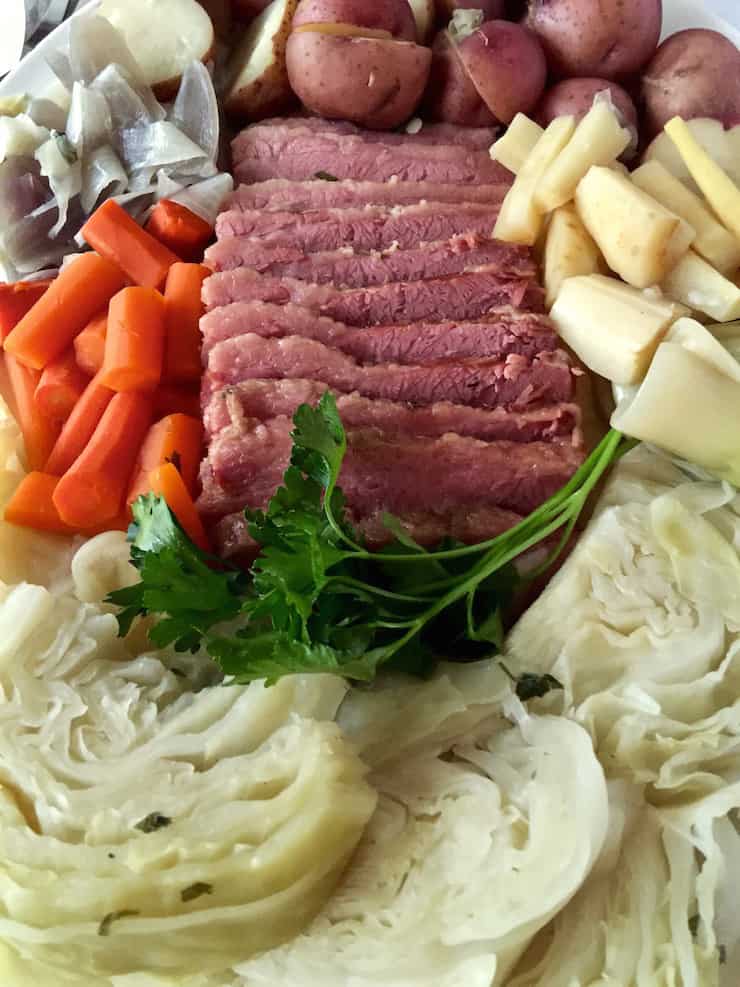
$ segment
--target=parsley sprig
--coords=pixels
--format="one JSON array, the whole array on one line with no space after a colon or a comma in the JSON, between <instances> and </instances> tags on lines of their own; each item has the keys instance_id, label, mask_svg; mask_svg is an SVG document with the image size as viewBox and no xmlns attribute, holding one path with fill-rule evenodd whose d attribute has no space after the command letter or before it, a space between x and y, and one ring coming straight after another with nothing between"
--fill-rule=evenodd
<instances>
[{"instance_id":1,"label":"parsley sprig","mask_svg":"<svg viewBox=\"0 0 740 987\"><path fill-rule=\"evenodd\" d=\"M431 552L412 541L396 518L386 515L385 522L394 539L380 551L371 551L348 521L345 501L338 480L348 444L333 395L327 393L315 408L304 405L295 414L291 463L266 510L247 512L250 533L262 549L248 574L206 555L189 541L162 499L149 494L136 502L130 534L132 563L140 570L141 583L111 594L108 600L122 608L118 620L123 635L138 615L156 615L149 637L158 647L173 645L178 651L205 649L237 683L266 678L270 683L289 673L332 672L357 681L372 681L381 665L424 675L441 659L475 660L500 651L503 637L503 614L519 584L546 571L567 544L591 493L615 458L629 447L620 434L611 430L569 482L561 490L514 528L488 541L471 546L449 541ZM560 534L557 543L537 570L521 576L514 563L521 554Z\"/></svg>"}]
</instances>

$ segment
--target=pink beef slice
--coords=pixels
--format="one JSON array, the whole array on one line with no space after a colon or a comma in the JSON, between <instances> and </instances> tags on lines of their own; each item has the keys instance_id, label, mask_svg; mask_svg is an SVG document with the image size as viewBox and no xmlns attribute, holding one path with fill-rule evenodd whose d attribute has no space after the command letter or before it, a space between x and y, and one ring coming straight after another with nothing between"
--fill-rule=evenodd
<instances>
[{"instance_id":1,"label":"pink beef slice","mask_svg":"<svg viewBox=\"0 0 740 987\"><path fill-rule=\"evenodd\" d=\"M348 325L360 326L404 324L416 321L471 320L480 318L502 305L532 311L544 312L543 290L531 279L504 279L495 267L452 276L411 282L401 282L361 289L342 290L330 285L315 285L294 279L265 276L244 268L212 275L204 284L203 299L208 310L235 302L262 301L280 304L292 302Z\"/></svg>"},{"instance_id":2,"label":"pink beef slice","mask_svg":"<svg viewBox=\"0 0 740 987\"><path fill-rule=\"evenodd\" d=\"M419 140L409 135L369 134L365 132L347 135L305 127L281 124L264 125L255 124L243 131L231 144L235 178L241 182L255 182L278 178L294 180L309 180L326 173L337 179L383 182L395 177L402 181L495 184L511 180L511 174L499 163L492 160L488 151L459 144L441 144L434 141Z\"/></svg>"},{"instance_id":3,"label":"pink beef slice","mask_svg":"<svg viewBox=\"0 0 740 987\"><path fill-rule=\"evenodd\" d=\"M489 150L498 135L498 127L467 127L446 123L426 123L415 133L383 132L366 130L348 121L330 121L322 118L296 115L291 117L269 119L260 121L259 127L290 129L294 131L334 134L340 136L358 135L369 141L386 144L398 144L402 143L459 145L479 150Z\"/></svg>"},{"instance_id":4,"label":"pink beef slice","mask_svg":"<svg viewBox=\"0 0 740 987\"><path fill-rule=\"evenodd\" d=\"M252 379L304 378L323 382L334 390L345 393L357 391L363 396L426 405L441 401L491 408L499 406L522 408L538 403L572 402L574 388L574 373L566 354L561 351L543 353L532 359L514 353L502 360L463 360L422 365L377 364L364 366L340 351L313 340L297 336L268 340L253 333L226 340L214 346L209 355L205 387L211 390Z\"/></svg>"},{"instance_id":5,"label":"pink beef slice","mask_svg":"<svg viewBox=\"0 0 740 987\"><path fill-rule=\"evenodd\" d=\"M306 214L284 211L246 210L232 209L222 212L217 219L216 232L220 240L230 237L248 237L265 247L286 246L302 253L315 253L351 247L358 251L383 250L393 246L404 250L466 234L489 237L498 216L498 205L461 204L436 202L421 202L407 206L380 205L343 209L322 209Z\"/></svg>"},{"instance_id":6,"label":"pink beef slice","mask_svg":"<svg viewBox=\"0 0 740 987\"><path fill-rule=\"evenodd\" d=\"M507 244L501 241L471 235L454 237L448 240L403 250L394 247L382 252L361 253L350 247L307 255L300 250L289 246L264 246L258 242L234 238L225 239L211 247L206 254L206 264L215 270L227 270L243 267L271 276L288 277L316 284L331 284L340 288L357 288L442 277L478 270L484 267L497 271L504 278L535 278L536 268L527 248Z\"/></svg>"},{"instance_id":7,"label":"pink beef slice","mask_svg":"<svg viewBox=\"0 0 740 987\"><path fill-rule=\"evenodd\" d=\"M433 438L452 433L490 441L502 440L524 442L557 438L568 439L577 447L581 444L579 408L576 404L541 405L519 411L502 408L476 408L444 401L422 406L382 399L371 399L355 392L336 396L338 410L346 429L376 428L388 435L415 435ZM276 417L292 417L301 404L315 405L328 387L321 382L303 379L277 380L258 379L223 388L212 394L204 410L204 422L209 439L227 428L247 430L257 421L264 422Z\"/></svg>"},{"instance_id":8,"label":"pink beef slice","mask_svg":"<svg viewBox=\"0 0 740 987\"><path fill-rule=\"evenodd\" d=\"M439 438L412 436L388 436L376 429L348 431L348 448L339 481L353 515L362 519L383 511L420 511L452 512L460 503L470 507L498 507L526 515L565 484L581 461L581 452L570 443L547 442L513 443L504 441L488 443L450 433ZM212 440L202 474L203 488L199 507L205 516L222 516L246 507L263 507L280 483L290 460L292 420L286 417L257 424L248 431L227 429Z\"/></svg>"},{"instance_id":9,"label":"pink beef slice","mask_svg":"<svg viewBox=\"0 0 740 987\"><path fill-rule=\"evenodd\" d=\"M227 210L306 213L318 210L355 208L374 205L401 206L429 202L466 205L472 203L487 206L499 206L511 186L512 175L493 184L460 185L456 183L408 182L399 180L359 182L348 180L334 182L317 180L297 181L279 179L239 185L227 203Z\"/></svg>"},{"instance_id":10,"label":"pink beef slice","mask_svg":"<svg viewBox=\"0 0 740 987\"><path fill-rule=\"evenodd\" d=\"M268 338L279 338L292 335L313 339L338 349L364 363L382 363L423 364L470 357L500 358L516 353L532 358L542 352L557 349L560 344L552 323L545 315L504 308L477 321L418 322L409 324L355 328L318 315L307 309L290 303L283 306L259 302L231 304L209 312L202 318L203 350L205 357L217 343L250 332Z\"/></svg>"}]
</instances>

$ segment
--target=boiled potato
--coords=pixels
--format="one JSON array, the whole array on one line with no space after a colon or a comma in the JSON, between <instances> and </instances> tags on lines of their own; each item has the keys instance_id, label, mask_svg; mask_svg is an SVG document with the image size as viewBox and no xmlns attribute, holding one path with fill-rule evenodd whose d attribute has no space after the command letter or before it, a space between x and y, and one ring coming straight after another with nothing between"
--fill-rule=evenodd
<instances>
[{"instance_id":1,"label":"boiled potato","mask_svg":"<svg viewBox=\"0 0 740 987\"><path fill-rule=\"evenodd\" d=\"M492 146L490 150L491 158L501 163L512 173L517 174L527 158L544 132L542 127L522 113L518 113L514 118L502 136Z\"/></svg>"},{"instance_id":2,"label":"boiled potato","mask_svg":"<svg viewBox=\"0 0 740 987\"><path fill-rule=\"evenodd\" d=\"M559 208L551 215L546 235L543 263L543 269L547 309L551 308L558 296L563 282L572 277L599 272L601 257L595 242L582 223L574 206L568 205Z\"/></svg>"},{"instance_id":3,"label":"boiled potato","mask_svg":"<svg viewBox=\"0 0 740 987\"><path fill-rule=\"evenodd\" d=\"M121 33L139 65L146 81L152 88L159 99L164 101L175 98L183 72L193 60L207 62L213 54L215 43L215 33L212 21L203 7L194 0L103 0L97 12L111 22Z\"/></svg>"},{"instance_id":4,"label":"boiled potato","mask_svg":"<svg viewBox=\"0 0 740 987\"><path fill-rule=\"evenodd\" d=\"M740 184L740 125L726 130L720 121L709 118L697 118L686 122L694 138L709 155L733 180L736 184ZM689 186L694 191L699 191L678 149L664 130L649 145L644 155L644 161L657 160L673 175Z\"/></svg>"},{"instance_id":5,"label":"boiled potato","mask_svg":"<svg viewBox=\"0 0 740 987\"><path fill-rule=\"evenodd\" d=\"M372 4L364 0L300 0L293 22L293 31L320 29L344 35L354 34L367 37L391 37L414 42L417 36L416 23L408 0L372 0Z\"/></svg>"},{"instance_id":6,"label":"boiled potato","mask_svg":"<svg viewBox=\"0 0 740 987\"><path fill-rule=\"evenodd\" d=\"M689 29L677 33L667 38L660 46L644 72L642 80L642 98L645 108L645 123L650 136L659 132L671 117L679 116L686 120L701 117L709 117L731 124L737 122L740 117L740 53L734 44L723 35L715 31L703 29Z\"/></svg>"},{"instance_id":7,"label":"boiled potato","mask_svg":"<svg viewBox=\"0 0 740 987\"><path fill-rule=\"evenodd\" d=\"M631 182L628 177L612 169L604 167L592 167L578 186L576 193L576 205L580 218L600 249L609 267L629 284L639 288L646 288L660 283L688 250L695 237L695 231L685 222Z\"/></svg>"},{"instance_id":8,"label":"boiled potato","mask_svg":"<svg viewBox=\"0 0 740 987\"><path fill-rule=\"evenodd\" d=\"M518 112L527 113L537 104L545 87L547 67L543 49L536 37L520 25L501 20L494 20L481 24L463 36L457 35L458 52L466 70L481 97L499 122L508 124Z\"/></svg>"},{"instance_id":9,"label":"boiled potato","mask_svg":"<svg viewBox=\"0 0 740 987\"><path fill-rule=\"evenodd\" d=\"M622 0L618 3L596 3L592 0L536 0L530 3L527 24L541 38L551 70L559 77L593 77L613 79L638 72L652 56L658 44L662 21L661 0Z\"/></svg>"},{"instance_id":10,"label":"boiled potato","mask_svg":"<svg viewBox=\"0 0 740 987\"><path fill-rule=\"evenodd\" d=\"M428 87L424 99L425 115L432 119L464 126L476 127L493 125L497 121L478 92L463 65L456 47L446 29L437 34L432 47L432 64Z\"/></svg>"},{"instance_id":11,"label":"boiled potato","mask_svg":"<svg viewBox=\"0 0 740 987\"><path fill-rule=\"evenodd\" d=\"M389 129L397 126L411 117L424 91L430 72L431 50L413 43L388 39L345 36L314 31L293 31L288 40L286 55L287 72L292 89L308 109L329 119L346 119L370 128Z\"/></svg>"},{"instance_id":12,"label":"boiled potato","mask_svg":"<svg viewBox=\"0 0 740 987\"><path fill-rule=\"evenodd\" d=\"M592 166L612 164L625 150L632 140L630 132L622 127L614 111L606 101L597 101L578 124L572 139L552 163L542 177L536 191L538 205L544 212L549 212L573 199L578 184Z\"/></svg>"},{"instance_id":13,"label":"boiled potato","mask_svg":"<svg viewBox=\"0 0 740 987\"><path fill-rule=\"evenodd\" d=\"M661 287L666 296L710 317L718 322L727 322L740 318L740 288L721 274L693 251L689 251L668 274Z\"/></svg>"},{"instance_id":14,"label":"boiled potato","mask_svg":"<svg viewBox=\"0 0 740 987\"><path fill-rule=\"evenodd\" d=\"M228 75L224 104L227 111L254 120L281 112L290 105L293 95L288 77L286 61L286 47L297 0L275 0L252 22L243 39L232 54L227 71Z\"/></svg>"},{"instance_id":15,"label":"boiled potato","mask_svg":"<svg viewBox=\"0 0 740 987\"><path fill-rule=\"evenodd\" d=\"M592 78L575 78L559 82L546 91L534 113L534 117L541 126L546 126L558 116L572 115L578 122L589 112L598 94L608 92L612 102L621 117L621 123L632 133L632 140L622 156L626 159L634 157L638 144L638 115L633 101L628 92L616 83L607 80Z\"/></svg>"},{"instance_id":16,"label":"boiled potato","mask_svg":"<svg viewBox=\"0 0 740 987\"><path fill-rule=\"evenodd\" d=\"M713 215L702 200L676 178L657 159L647 162L633 172L631 177L633 182L667 208L690 224L697 231L693 246L696 251L721 272L725 274L734 273L740 266L740 240L733 236Z\"/></svg>"}]
</instances>

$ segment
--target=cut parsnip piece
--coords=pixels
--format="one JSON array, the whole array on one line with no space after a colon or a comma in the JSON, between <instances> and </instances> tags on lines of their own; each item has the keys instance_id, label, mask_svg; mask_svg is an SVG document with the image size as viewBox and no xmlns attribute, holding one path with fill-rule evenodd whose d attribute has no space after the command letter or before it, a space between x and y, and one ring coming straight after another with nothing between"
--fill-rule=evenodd
<instances>
[{"instance_id":1,"label":"cut parsnip piece","mask_svg":"<svg viewBox=\"0 0 740 987\"><path fill-rule=\"evenodd\" d=\"M215 33L212 21L203 7L195 0L103 0L96 13L108 20L120 31L141 69L144 78L160 100L167 101L176 95L183 72L192 61L206 62L213 55L215 44Z\"/></svg>"},{"instance_id":2,"label":"cut parsnip piece","mask_svg":"<svg viewBox=\"0 0 740 987\"><path fill-rule=\"evenodd\" d=\"M678 343L685 349L713 365L715 368L740 384L740 363L710 330L694 319L684 317L677 320L671 327L665 337L665 341Z\"/></svg>"},{"instance_id":3,"label":"cut parsnip piece","mask_svg":"<svg viewBox=\"0 0 740 987\"><path fill-rule=\"evenodd\" d=\"M667 276L661 286L664 293L669 297L720 322L726 322L740 318L740 288L733 282L726 278L693 251L689 251Z\"/></svg>"},{"instance_id":4,"label":"cut parsnip piece","mask_svg":"<svg viewBox=\"0 0 740 987\"><path fill-rule=\"evenodd\" d=\"M608 167L592 167L579 184L576 193L576 205L580 218L600 249L609 267L623 278L627 283L639 288L646 288L660 283L688 250L695 236L695 232L692 227L632 183L629 178Z\"/></svg>"},{"instance_id":5,"label":"cut parsnip piece","mask_svg":"<svg viewBox=\"0 0 740 987\"><path fill-rule=\"evenodd\" d=\"M628 385L638 383L645 374L655 351L670 326L683 313L683 309L662 298L652 297L611 278L600 275L572 277L564 282L550 314L560 335L589 369L617 384Z\"/></svg>"},{"instance_id":6,"label":"cut parsnip piece","mask_svg":"<svg viewBox=\"0 0 740 987\"><path fill-rule=\"evenodd\" d=\"M544 213L535 203L535 190L542 175L572 137L575 129L575 119L571 116L554 119L544 132L522 166L511 188L502 203L494 230L494 237L505 241L530 245L535 244L541 231Z\"/></svg>"},{"instance_id":7,"label":"cut parsnip piece","mask_svg":"<svg viewBox=\"0 0 740 987\"><path fill-rule=\"evenodd\" d=\"M710 156L736 183L740 183L740 126L735 126L727 130L721 121L713 118L696 118L687 121L687 125L694 137ZM661 131L650 144L644 154L644 160L658 160L675 176L695 192L699 190L674 143L665 131Z\"/></svg>"},{"instance_id":8,"label":"cut parsnip piece","mask_svg":"<svg viewBox=\"0 0 740 987\"><path fill-rule=\"evenodd\" d=\"M666 132L678 149L691 175L719 219L736 237L740 239L740 189L729 176L709 155L696 140L687 124L679 117L675 117L664 126Z\"/></svg>"},{"instance_id":9,"label":"cut parsnip piece","mask_svg":"<svg viewBox=\"0 0 740 987\"><path fill-rule=\"evenodd\" d=\"M596 101L591 109L580 121L571 140L549 167L540 180L536 192L537 204L545 212L549 212L573 199L578 184L593 165L609 165L620 156L630 143L632 138L630 132L621 126L617 117L610 104L604 101Z\"/></svg>"},{"instance_id":10,"label":"cut parsnip piece","mask_svg":"<svg viewBox=\"0 0 740 987\"><path fill-rule=\"evenodd\" d=\"M274 0L252 22L242 40L232 54L227 69L227 83L224 104L227 112L255 120L283 111L293 99L286 66L286 46L298 0Z\"/></svg>"},{"instance_id":11,"label":"cut parsnip piece","mask_svg":"<svg viewBox=\"0 0 740 987\"><path fill-rule=\"evenodd\" d=\"M569 205L555 210L550 217L545 243L544 256L544 280L546 295L546 305L549 309L557 298L564 281L569 278L598 272L600 267L600 253L593 239L583 225L574 207Z\"/></svg>"},{"instance_id":12,"label":"cut parsnip piece","mask_svg":"<svg viewBox=\"0 0 740 987\"><path fill-rule=\"evenodd\" d=\"M645 378L637 393L619 404L611 420L613 427L629 436L655 444L682 458L700 465L735 484L740 486L740 385L706 360L675 342L663 342L658 348Z\"/></svg>"},{"instance_id":13,"label":"cut parsnip piece","mask_svg":"<svg viewBox=\"0 0 740 987\"><path fill-rule=\"evenodd\" d=\"M632 173L632 181L668 209L688 222L697 232L692 248L723 274L733 273L740 265L740 240L725 228L706 207L703 201L674 176L656 159L644 164Z\"/></svg>"},{"instance_id":14,"label":"cut parsnip piece","mask_svg":"<svg viewBox=\"0 0 740 987\"><path fill-rule=\"evenodd\" d=\"M490 153L492 159L499 162L516 176L544 132L542 127L522 113L517 113L509 125L505 133L491 146Z\"/></svg>"}]
</instances>

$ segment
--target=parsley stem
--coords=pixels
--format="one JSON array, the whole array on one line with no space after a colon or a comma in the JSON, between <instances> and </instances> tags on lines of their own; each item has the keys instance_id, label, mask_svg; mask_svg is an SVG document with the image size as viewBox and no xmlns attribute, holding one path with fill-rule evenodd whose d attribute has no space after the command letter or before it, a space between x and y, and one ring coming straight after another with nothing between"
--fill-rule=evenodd
<instances>
[{"instance_id":1,"label":"parsley stem","mask_svg":"<svg viewBox=\"0 0 740 987\"><path fill-rule=\"evenodd\" d=\"M400 602L417 603L425 603L430 602L430 596L407 595L385 590L378 586L342 575L340 576L331 576L327 579L326 586L333 585L342 585L361 590L363 592L389 599L396 600ZM348 553L347 558L351 558L355 557L352 553Z\"/></svg>"}]
</instances>

